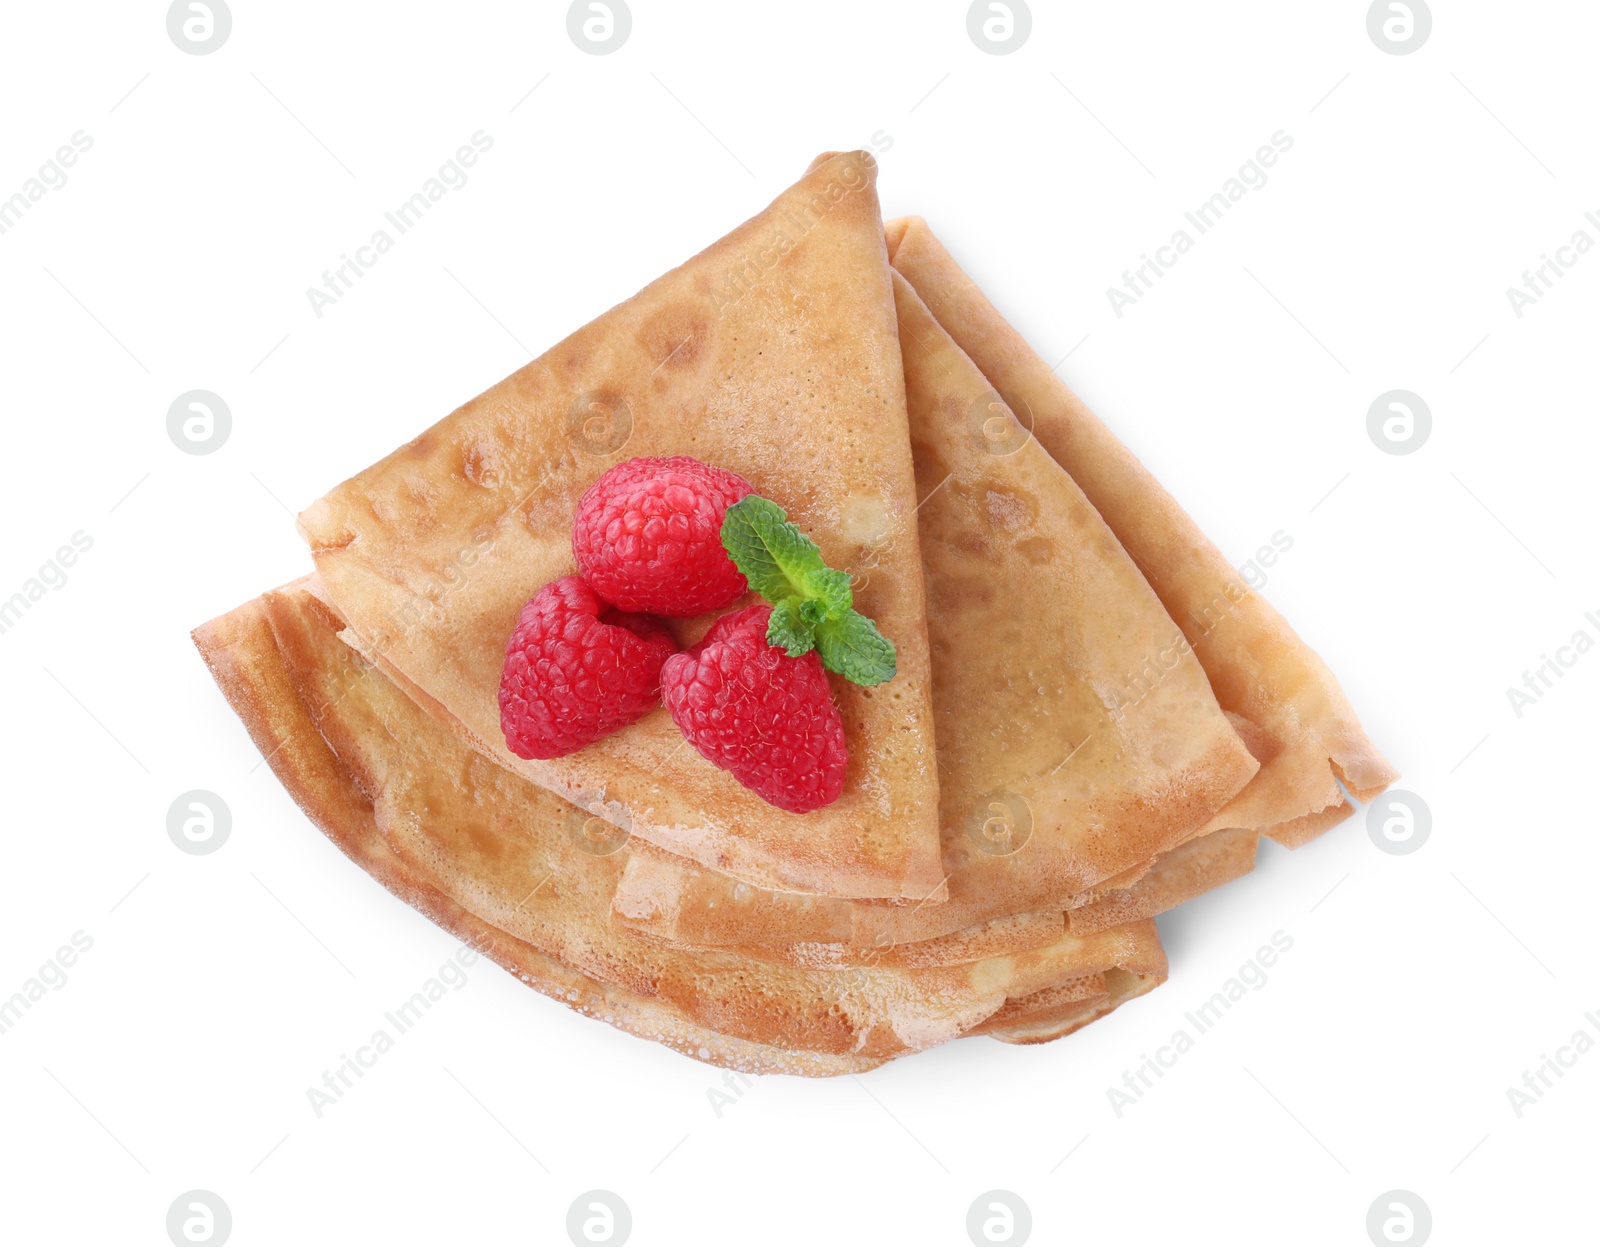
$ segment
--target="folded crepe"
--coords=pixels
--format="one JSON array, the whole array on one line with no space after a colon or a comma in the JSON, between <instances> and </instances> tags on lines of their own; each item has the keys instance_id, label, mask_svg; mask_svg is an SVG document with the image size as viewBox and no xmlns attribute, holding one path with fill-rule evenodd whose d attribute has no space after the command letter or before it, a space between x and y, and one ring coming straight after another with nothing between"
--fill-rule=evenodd
<instances>
[{"instance_id":1,"label":"folded crepe","mask_svg":"<svg viewBox=\"0 0 1600 1247\"><path fill-rule=\"evenodd\" d=\"M397 895L549 996L694 1057L751 1072L851 1073L967 1033L1032 1044L1067 1034L1163 981L1167 966L1150 916L1251 869L1262 832L1293 845L1344 817L1340 778L1365 799L1396 777L1366 739L1327 669L1232 571L1170 498L1003 322L917 220L880 225L870 156L827 154L770 209L314 505L300 519L319 573L203 626L195 638L224 691L292 795L344 852ZM495 696L506 637L522 604L542 583L573 571L568 535L577 498L603 470L632 455L683 453L735 469L780 503L854 579L857 602L898 645L901 674L878 689L834 682L853 757L845 798L804 817L773 810L687 749L663 710L567 759L528 763L503 748ZM710 626L705 618L672 625L682 645Z\"/></svg>"},{"instance_id":2,"label":"folded crepe","mask_svg":"<svg viewBox=\"0 0 1600 1247\"><path fill-rule=\"evenodd\" d=\"M1103 893L1130 886L1123 909L1140 919L1247 869L1240 841L1190 853L1149 881L1150 862L1195 836L1252 777L1258 766L1217 703L1204 672L1148 583L1070 476L1040 447L898 273L895 291L919 504L916 516L927 596L940 786L940 822L949 898L943 905L900 907L752 888L663 855L638 853L623 874L614 903L618 920L636 930L688 945L782 944L801 939L883 947L924 940L1005 915L1055 913L1074 903L1107 906ZM1164 679L1131 705L1118 697L1122 679L1152 654L1163 655ZM1086 914L1084 928L1112 925Z\"/></svg>"},{"instance_id":3,"label":"folded crepe","mask_svg":"<svg viewBox=\"0 0 1600 1247\"><path fill-rule=\"evenodd\" d=\"M348 627L350 641L489 758L667 851L753 884L844 896L939 901L943 895L931 697L915 496L893 299L871 155L857 151L821 163L762 213L326 496L299 517L327 600ZM507 640L522 605L545 583L575 570L569 532L579 497L604 470L634 455L690 455L741 474L817 541L831 567L874 567L855 603L898 648L898 673L890 683L870 689L833 679L851 758L843 797L823 810L797 816L772 807L689 747L664 709L563 759L530 762L511 754L500 735L497 693ZM704 619L674 625L681 643L693 642L710 624Z\"/></svg>"},{"instance_id":4,"label":"folded crepe","mask_svg":"<svg viewBox=\"0 0 1600 1247\"><path fill-rule=\"evenodd\" d=\"M884 965L805 970L730 951L690 954L616 930L607 923L609 896L628 845L593 835L587 814L481 756L338 638L343 624L298 584L271 593L197 630L197 643L222 688L283 783L312 819L359 865L434 920L483 949L536 988L585 1012L701 1059L748 1070L818 1075L855 1071L993 1023L993 1034L1009 1040L1018 1026L1061 1025L1064 1003L1075 1027L1157 984L1166 969L1152 923L1138 923L1082 938L1062 933L1046 948L953 966L910 969Z\"/></svg>"},{"instance_id":5,"label":"folded crepe","mask_svg":"<svg viewBox=\"0 0 1600 1247\"><path fill-rule=\"evenodd\" d=\"M1340 779L1360 801L1368 801L1397 779L1397 773L1368 739L1329 669L1264 599L1244 584L1222 554L1138 460L1033 351L960 268L920 218L905 218L887 225L892 264L1013 409L1025 414L1038 441L1075 480L1146 577L1198 657L1217 698L1262 764L1255 778L1208 823L1208 829L1255 829L1293 848L1346 818L1351 809L1339 788ZM1166 676L1154 659L1123 674L1134 690L1160 684Z\"/></svg>"}]
</instances>

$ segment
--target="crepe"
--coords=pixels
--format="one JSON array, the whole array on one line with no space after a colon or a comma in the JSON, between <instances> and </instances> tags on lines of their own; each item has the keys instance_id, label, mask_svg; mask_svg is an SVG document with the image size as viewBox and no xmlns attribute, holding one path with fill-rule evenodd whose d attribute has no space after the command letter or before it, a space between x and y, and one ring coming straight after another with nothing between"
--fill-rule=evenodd
<instances>
[{"instance_id":1,"label":"crepe","mask_svg":"<svg viewBox=\"0 0 1600 1247\"><path fill-rule=\"evenodd\" d=\"M753 889L660 855L637 855L622 878L614 906L619 921L657 937L693 945L783 944L798 939L894 947L995 918L1100 901L1095 888L1134 883L1158 856L1189 840L1252 778L1258 765L1218 705L1206 676L1148 583L1069 475L1039 446L899 275L895 287L919 505L917 519L929 609L944 865L949 874L949 901L939 906L893 907ZM1145 919L1205 881L1237 877L1241 855L1194 853L1122 902ZM1163 655L1164 679L1135 705L1115 698L1125 675L1153 654ZM1115 925L1085 914L1086 930Z\"/></svg>"},{"instance_id":2,"label":"crepe","mask_svg":"<svg viewBox=\"0 0 1600 1247\"><path fill-rule=\"evenodd\" d=\"M893 301L871 156L848 152L818 166L759 215L323 498L299 517L326 594L360 648L491 759L664 849L751 883L843 896L939 900L942 894L930 681L912 471ZM664 709L563 759L529 762L510 753L500 734L497 694L506 642L522 604L544 583L574 571L569 532L579 496L604 470L632 456L687 454L738 473L783 507L836 568L874 567L854 602L897 647L898 674L877 689L832 680L851 755L843 797L823 810L797 816L770 806L688 746ZM675 624L680 644L695 641L710 622Z\"/></svg>"},{"instance_id":3,"label":"crepe","mask_svg":"<svg viewBox=\"0 0 1600 1247\"><path fill-rule=\"evenodd\" d=\"M729 1037L692 1023L670 1004L591 979L475 917L437 890L422 872L413 869L389 850L379 833L372 803L358 788L306 714L284 666L261 601L253 602L198 629L194 637L217 681L282 782L305 811L343 853L396 896L540 992L584 1014L697 1059L749 1073L786 1073L820 1076L867 1071L883 1062L875 1057L786 1051Z\"/></svg>"},{"instance_id":4,"label":"crepe","mask_svg":"<svg viewBox=\"0 0 1600 1247\"><path fill-rule=\"evenodd\" d=\"M1397 779L1397 773L1368 739L1330 671L1269 604L1250 588L1161 485L1005 321L919 218L907 218L886 227L893 264L1013 409L1027 414L1038 442L1070 473L1138 565L1199 658L1218 700L1262 763L1259 773L1207 826L1258 830L1293 848L1341 821L1351 810L1337 783L1340 779L1360 801L1368 801ZM1161 678L1158 670L1128 672L1136 690Z\"/></svg>"},{"instance_id":5,"label":"crepe","mask_svg":"<svg viewBox=\"0 0 1600 1247\"><path fill-rule=\"evenodd\" d=\"M1071 933L1086 935L1128 922L1153 917L1250 872L1254 867L1261 834L1247 828L1210 831L1164 854L1145 867L1106 886L1074 899L1066 914Z\"/></svg>"},{"instance_id":6,"label":"crepe","mask_svg":"<svg viewBox=\"0 0 1600 1247\"><path fill-rule=\"evenodd\" d=\"M610 891L628 848L597 852L582 811L478 755L338 639L341 624L301 586L269 594L198 631L196 639L220 683L291 794L346 852L400 895L452 929L486 932L536 987L560 996L571 990L572 974L601 986L580 999L624 1002L623 1025L703 1059L811 1074L841 1072L953 1039L1008 1006L1066 983L1119 973L1148 991L1166 971L1153 923L1137 923L1081 938L1063 932L1047 948L955 966L909 969L880 965L804 970L735 952L686 953L612 929L606 920ZM721 1049L703 1041L708 1030L741 1042ZM542 965L540 957L569 968L565 980Z\"/></svg>"}]
</instances>

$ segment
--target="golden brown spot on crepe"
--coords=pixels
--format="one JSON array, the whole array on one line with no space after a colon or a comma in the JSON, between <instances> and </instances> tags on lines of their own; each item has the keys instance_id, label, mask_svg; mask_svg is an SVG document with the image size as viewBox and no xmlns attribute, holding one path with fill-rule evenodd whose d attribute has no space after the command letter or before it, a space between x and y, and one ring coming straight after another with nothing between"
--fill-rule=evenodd
<instances>
[{"instance_id":1,"label":"golden brown spot on crepe","mask_svg":"<svg viewBox=\"0 0 1600 1247\"><path fill-rule=\"evenodd\" d=\"M405 484L405 493L410 505L404 509L414 531L424 531L434 528L437 524L436 505L437 493L433 485L427 478L419 476L408 479Z\"/></svg>"},{"instance_id":2,"label":"golden brown spot on crepe","mask_svg":"<svg viewBox=\"0 0 1600 1247\"><path fill-rule=\"evenodd\" d=\"M382 525L391 525L397 523L401 516L401 511L394 496L387 492L366 496L366 501L374 518Z\"/></svg>"},{"instance_id":3,"label":"golden brown spot on crepe","mask_svg":"<svg viewBox=\"0 0 1600 1247\"><path fill-rule=\"evenodd\" d=\"M1025 527L1031 527L1037 519L1037 503L1034 499L1003 489L991 487L984 491L985 512L992 528L1013 532Z\"/></svg>"},{"instance_id":4,"label":"golden brown spot on crepe","mask_svg":"<svg viewBox=\"0 0 1600 1247\"><path fill-rule=\"evenodd\" d=\"M1054 555L1054 545L1049 539L1042 537L1026 538L1017 544L1017 549L1027 561L1036 566L1047 565Z\"/></svg>"},{"instance_id":5,"label":"golden brown spot on crepe","mask_svg":"<svg viewBox=\"0 0 1600 1247\"><path fill-rule=\"evenodd\" d=\"M471 852L486 864L493 864L504 858L505 834L487 823L472 819L458 822L457 831L470 845Z\"/></svg>"},{"instance_id":6,"label":"golden brown spot on crepe","mask_svg":"<svg viewBox=\"0 0 1600 1247\"><path fill-rule=\"evenodd\" d=\"M560 354L554 361L556 371L563 376L569 377L578 373L588 365L592 353L585 341L586 335L581 331L564 345L564 349L559 348Z\"/></svg>"},{"instance_id":7,"label":"golden brown spot on crepe","mask_svg":"<svg viewBox=\"0 0 1600 1247\"><path fill-rule=\"evenodd\" d=\"M709 337L708 322L702 309L690 303L678 302L667 305L651 315L639 331L638 340L647 357L656 361L660 371L684 369L695 361Z\"/></svg>"},{"instance_id":8,"label":"golden brown spot on crepe","mask_svg":"<svg viewBox=\"0 0 1600 1247\"><path fill-rule=\"evenodd\" d=\"M934 489L950 475L950 469L935 445L914 439L912 445L918 500L928 498Z\"/></svg>"},{"instance_id":9,"label":"golden brown spot on crepe","mask_svg":"<svg viewBox=\"0 0 1600 1247\"><path fill-rule=\"evenodd\" d=\"M497 469L498 460L493 443L486 439L471 442L461 448L461 463L460 474L472 483L488 488L495 488L499 480Z\"/></svg>"},{"instance_id":10,"label":"golden brown spot on crepe","mask_svg":"<svg viewBox=\"0 0 1600 1247\"><path fill-rule=\"evenodd\" d=\"M420 460L424 460L431 457L436 447L436 440L429 431L418 437L404 447L404 453L409 457Z\"/></svg>"},{"instance_id":11,"label":"golden brown spot on crepe","mask_svg":"<svg viewBox=\"0 0 1600 1247\"><path fill-rule=\"evenodd\" d=\"M968 553L981 556L987 553L989 546L988 538L979 532L968 530L957 534L950 542L954 547Z\"/></svg>"},{"instance_id":12,"label":"golden brown spot on crepe","mask_svg":"<svg viewBox=\"0 0 1600 1247\"><path fill-rule=\"evenodd\" d=\"M928 583L929 594L937 610L950 614L979 607L987 608L995 599L995 586L988 580L950 575Z\"/></svg>"}]
</instances>

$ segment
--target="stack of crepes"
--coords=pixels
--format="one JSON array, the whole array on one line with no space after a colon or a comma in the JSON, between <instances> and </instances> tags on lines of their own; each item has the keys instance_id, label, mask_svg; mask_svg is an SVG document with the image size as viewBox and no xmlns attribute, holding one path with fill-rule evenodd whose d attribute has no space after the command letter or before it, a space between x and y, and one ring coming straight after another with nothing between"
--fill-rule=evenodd
<instances>
[{"instance_id":1,"label":"stack of crepes","mask_svg":"<svg viewBox=\"0 0 1600 1247\"><path fill-rule=\"evenodd\" d=\"M849 1073L971 1033L1025 1044L1058 1038L1158 985L1167 971L1153 916L1251 869L1261 834L1293 848L1328 829L1395 779L1322 662L1236 572L1167 493L998 314L918 218L882 223L871 156L827 154L765 211L330 493L299 517L316 571L203 626L194 635L219 684L287 789L344 853L392 891L550 997L702 1060L754 1072ZM851 753L845 792L833 805L801 816L774 809L688 747L663 707L601 742L551 762L516 758L500 736L497 693L508 634L535 589L575 569L568 535L579 496L609 466L639 455L689 455L743 475L853 576L856 603L898 647L898 675L873 689L832 678ZM710 621L670 621L680 645L693 644Z\"/></svg>"}]
</instances>

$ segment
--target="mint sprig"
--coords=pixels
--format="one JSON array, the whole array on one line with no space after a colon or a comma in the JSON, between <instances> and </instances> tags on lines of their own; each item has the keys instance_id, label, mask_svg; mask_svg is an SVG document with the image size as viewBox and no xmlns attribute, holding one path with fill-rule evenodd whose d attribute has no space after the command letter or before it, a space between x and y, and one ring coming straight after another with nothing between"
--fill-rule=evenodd
<instances>
[{"instance_id":1,"label":"mint sprig","mask_svg":"<svg viewBox=\"0 0 1600 1247\"><path fill-rule=\"evenodd\" d=\"M869 686L886 682L896 674L896 654L893 644L880 633L871 619L854 610L849 574L827 567L816 544L790 521L778 503L750 494L726 510L720 540L751 588L769 601L773 608L767 635L768 643L797 658L815 647L824 667L858 684Z\"/></svg>"}]
</instances>

